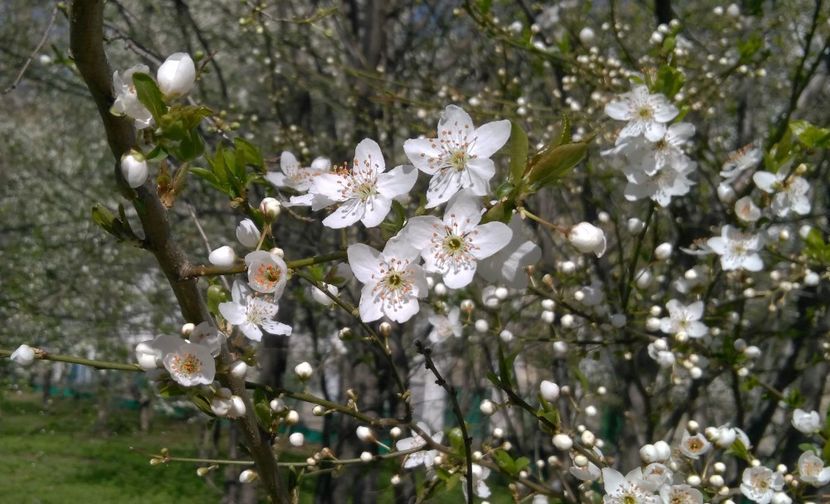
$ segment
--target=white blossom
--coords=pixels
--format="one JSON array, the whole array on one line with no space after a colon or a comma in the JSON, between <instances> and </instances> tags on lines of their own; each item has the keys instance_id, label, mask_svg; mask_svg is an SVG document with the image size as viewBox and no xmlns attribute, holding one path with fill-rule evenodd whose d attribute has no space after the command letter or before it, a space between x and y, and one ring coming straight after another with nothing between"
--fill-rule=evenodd
<instances>
[{"instance_id":1,"label":"white blossom","mask_svg":"<svg viewBox=\"0 0 830 504\"><path fill-rule=\"evenodd\" d=\"M425 173L431 176L427 193L427 208L435 207L447 201L458 191L469 187L474 195L483 196L489 193L489 182L495 173L495 166L490 157L498 151L509 139L511 132L510 122L506 120L490 122L475 128L471 118L463 109L454 105L450 105L445 108L438 123L437 138L408 139L404 144L404 150L411 163Z\"/></svg>"},{"instance_id":2,"label":"white blossom","mask_svg":"<svg viewBox=\"0 0 830 504\"><path fill-rule=\"evenodd\" d=\"M240 281L235 281L231 290L232 294L232 301L220 303L219 310L223 317L231 324L239 327L245 336L254 341L260 341L262 337L262 328L270 334L285 335L290 335L292 331L290 326L273 320L278 311L278 305L267 296L257 296Z\"/></svg>"},{"instance_id":3,"label":"white blossom","mask_svg":"<svg viewBox=\"0 0 830 504\"><path fill-rule=\"evenodd\" d=\"M821 420L817 411L806 411L798 408L793 411L792 418L792 425L799 431L808 435L820 432L822 428Z\"/></svg>"},{"instance_id":4,"label":"white blossom","mask_svg":"<svg viewBox=\"0 0 830 504\"><path fill-rule=\"evenodd\" d=\"M489 282L501 284L514 289L524 289L528 284L528 276L525 272L526 267L537 264L541 257L541 248L528 235L526 227L518 214L514 214L509 224L512 234L510 242L498 252L478 263L478 271L480 276Z\"/></svg>"},{"instance_id":5,"label":"white blossom","mask_svg":"<svg viewBox=\"0 0 830 504\"><path fill-rule=\"evenodd\" d=\"M451 336L461 337L463 328L460 319L460 308L454 307L445 315L434 313L429 315L428 320L433 327L428 337L431 342L435 344L439 344L445 341Z\"/></svg>"},{"instance_id":6,"label":"white blossom","mask_svg":"<svg viewBox=\"0 0 830 504\"><path fill-rule=\"evenodd\" d=\"M403 469L409 469L422 465L428 469L433 466L434 459L438 454L438 450L427 449L427 439L416 433L410 437L401 439L396 442L395 446L398 451L408 451L421 449L405 456L403 463ZM428 438L437 443L441 443L443 437L443 433L439 432L432 434L424 423L418 422L418 427L425 433Z\"/></svg>"},{"instance_id":7,"label":"white blossom","mask_svg":"<svg viewBox=\"0 0 830 504\"><path fill-rule=\"evenodd\" d=\"M118 116L127 116L133 119L135 128L140 130L149 127L153 122L153 118L149 110L139 101L133 80L134 74L138 73L149 74L149 69L146 65L140 64L127 69L122 75L116 70L113 75L113 90L115 95L115 99L109 113Z\"/></svg>"},{"instance_id":8,"label":"white blossom","mask_svg":"<svg viewBox=\"0 0 830 504\"><path fill-rule=\"evenodd\" d=\"M711 448L711 443L700 433L692 435L686 430L683 435L678 448L681 453L685 456L692 459L697 459L702 455L706 454Z\"/></svg>"},{"instance_id":9,"label":"white blossom","mask_svg":"<svg viewBox=\"0 0 830 504\"><path fill-rule=\"evenodd\" d=\"M635 137L643 134L649 141L656 142L663 137L667 129L666 124L677 116L678 110L663 94L650 94L646 85L637 85L629 92L623 94L616 100L609 102L605 108L605 113L614 119L628 122L619 133L619 137Z\"/></svg>"},{"instance_id":10,"label":"white blossom","mask_svg":"<svg viewBox=\"0 0 830 504\"><path fill-rule=\"evenodd\" d=\"M297 159L291 152L283 151L280 158L280 172L270 171L265 176L266 180L277 187L287 187L300 192L304 192L308 191L314 178L319 175L330 172L331 164L329 159L321 157L315 159L312 163L310 167L302 167Z\"/></svg>"},{"instance_id":11,"label":"white blossom","mask_svg":"<svg viewBox=\"0 0 830 504\"><path fill-rule=\"evenodd\" d=\"M604 232L599 228L587 222L582 222L570 228L567 237L571 244L581 252L586 253L594 253L597 257L601 257L604 253L606 249L606 238Z\"/></svg>"},{"instance_id":12,"label":"white blossom","mask_svg":"<svg viewBox=\"0 0 830 504\"><path fill-rule=\"evenodd\" d=\"M122 175L124 179L131 188L137 188L143 185L148 176L148 166L146 160L141 152L133 149L122 155L120 166Z\"/></svg>"},{"instance_id":13,"label":"white blossom","mask_svg":"<svg viewBox=\"0 0 830 504\"><path fill-rule=\"evenodd\" d=\"M426 271L442 274L444 283L449 287L455 289L464 287L471 283L477 268L477 261L491 256L503 248L510 242L512 230L502 222L491 222L479 225L482 209L475 195L465 190L456 194L450 201L446 209L442 220L432 216L422 216L410 218L401 234L417 249L420 250L425 262L424 267Z\"/></svg>"},{"instance_id":14,"label":"white blossom","mask_svg":"<svg viewBox=\"0 0 830 504\"><path fill-rule=\"evenodd\" d=\"M746 170L758 164L762 158L762 153L760 149L752 144L750 144L732 153L722 167L720 176L724 178L726 183L732 183Z\"/></svg>"},{"instance_id":15,"label":"white blossom","mask_svg":"<svg viewBox=\"0 0 830 504\"><path fill-rule=\"evenodd\" d=\"M763 267L762 259L758 253L762 246L762 238L758 235L752 235L743 233L729 225L723 225L720 236L709 238L706 243L713 252L719 255L722 268L727 271L731 270L744 269L750 271L760 271Z\"/></svg>"},{"instance_id":16,"label":"white blossom","mask_svg":"<svg viewBox=\"0 0 830 504\"><path fill-rule=\"evenodd\" d=\"M426 278L423 269L417 263L419 251L404 240L400 239L391 239L387 243L382 253L364 244L354 244L348 247L347 252L349 264L355 277L363 284L359 306L360 316L364 322L371 322L385 316L394 321L401 323L406 322L419 311L418 299L427 295L428 289Z\"/></svg>"},{"instance_id":17,"label":"white blossom","mask_svg":"<svg viewBox=\"0 0 830 504\"><path fill-rule=\"evenodd\" d=\"M679 485L664 485L659 491L663 504L703 504L703 496L701 492L695 488L684 484Z\"/></svg>"},{"instance_id":18,"label":"white blossom","mask_svg":"<svg viewBox=\"0 0 830 504\"><path fill-rule=\"evenodd\" d=\"M830 480L830 468L824 466L824 461L813 453L814 452L806 451L799 457L797 465L799 476L801 480L816 487L825 486Z\"/></svg>"},{"instance_id":19,"label":"white blossom","mask_svg":"<svg viewBox=\"0 0 830 504\"><path fill-rule=\"evenodd\" d=\"M187 53L180 52L170 55L160 67L157 72L157 79L159 88L164 95L169 98L180 97L188 94L195 84L196 72L195 64L190 56Z\"/></svg>"},{"instance_id":20,"label":"white blossom","mask_svg":"<svg viewBox=\"0 0 830 504\"><path fill-rule=\"evenodd\" d=\"M702 337L708 333L708 329L701 321L704 310L704 305L702 301L698 301L687 305L682 305L677 299L673 299L667 302L666 307L669 313L669 317L665 317L661 319L660 328L663 333L670 334L677 334L682 331L691 338L698 338Z\"/></svg>"},{"instance_id":21,"label":"white blossom","mask_svg":"<svg viewBox=\"0 0 830 504\"><path fill-rule=\"evenodd\" d=\"M215 375L215 363L209 348L198 344L182 342L176 350L165 355L163 359L164 366L173 380L185 387L189 387L201 384L207 385L213 382Z\"/></svg>"},{"instance_id":22,"label":"white blossom","mask_svg":"<svg viewBox=\"0 0 830 504\"><path fill-rule=\"evenodd\" d=\"M758 466L745 469L742 475L742 481L740 488L743 495L749 499L759 504L769 504L775 492L782 489L784 482L783 476L781 474L763 466Z\"/></svg>"},{"instance_id":23,"label":"white blossom","mask_svg":"<svg viewBox=\"0 0 830 504\"><path fill-rule=\"evenodd\" d=\"M607 467L602 469L603 484L606 495L603 496L603 504L658 504L657 496L645 488L641 485L642 477L642 470L637 468L630 472L624 477L620 472Z\"/></svg>"},{"instance_id":24,"label":"white blossom","mask_svg":"<svg viewBox=\"0 0 830 504\"><path fill-rule=\"evenodd\" d=\"M802 177L795 175L787 175L783 172L773 173L760 171L753 174L753 180L758 188L767 193L774 194L771 206L773 213L779 217L786 217L791 211L804 216L811 211L811 204L807 194L810 188L809 183Z\"/></svg>"},{"instance_id":25,"label":"white blossom","mask_svg":"<svg viewBox=\"0 0 830 504\"><path fill-rule=\"evenodd\" d=\"M12 353L9 357L11 360L19 365L26 367L31 365L35 359L35 352L33 348L26 344L22 344L14 351Z\"/></svg>"},{"instance_id":26,"label":"white blossom","mask_svg":"<svg viewBox=\"0 0 830 504\"><path fill-rule=\"evenodd\" d=\"M379 146L374 140L364 139L356 146L352 170L319 174L311 180L309 193L323 197L312 199L312 209L316 210L339 203L338 208L322 221L324 225L333 228L343 228L353 224L359 220L368 228L379 226L391 209L392 200L408 193L417 179L417 172L412 166L398 166L389 172L385 172L385 162Z\"/></svg>"},{"instance_id":27,"label":"white blossom","mask_svg":"<svg viewBox=\"0 0 830 504\"><path fill-rule=\"evenodd\" d=\"M287 280L287 266L282 258L268 251L255 251L246 255L245 260L248 273L248 284L254 290L261 293L268 293L273 294L275 300L281 296L284 290Z\"/></svg>"}]
</instances>

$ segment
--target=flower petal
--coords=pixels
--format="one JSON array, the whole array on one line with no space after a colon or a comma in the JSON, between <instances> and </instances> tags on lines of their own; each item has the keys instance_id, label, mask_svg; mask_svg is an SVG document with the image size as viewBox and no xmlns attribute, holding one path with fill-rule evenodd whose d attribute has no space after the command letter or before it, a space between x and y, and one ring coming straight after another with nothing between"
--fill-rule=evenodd
<instances>
[{"instance_id":1,"label":"flower petal","mask_svg":"<svg viewBox=\"0 0 830 504\"><path fill-rule=\"evenodd\" d=\"M402 165L396 167L387 173L383 173L378 176L376 189L380 194L390 199L406 194L411 190L417 180L418 172L413 166L406 165Z\"/></svg>"},{"instance_id":2,"label":"flower petal","mask_svg":"<svg viewBox=\"0 0 830 504\"><path fill-rule=\"evenodd\" d=\"M475 156L481 158L489 158L505 145L509 138L511 133L511 124L509 120L502 120L487 123L476 129L473 142L467 151L471 156Z\"/></svg>"},{"instance_id":3,"label":"flower petal","mask_svg":"<svg viewBox=\"0 0 830 504\"><path fill-rule=\"evenodd\" d=\"M430 175L435 174L439 166L439 159L443 155L443 151L439 146L437 139L423 138L417 139L409 139L404 142L404 150L411 163L418 169Z\"/></svg>"},{"instance_id":4,"label":"flower petal","mask_svg":"<svg viewBox=\"0 0 830 504\"><path fill-rule=\"evenodd\" d=\"M347 250L347 254L349 265L354 275L360 282L365 284L373 281L373 276L378 273L381 259L381 255L379 251L365 244L358 243L349 246Z\"/></svg>"},{"instance_id":5,"label":"flower petal","mask_svg":"<svg viewBox=\"0 0 830 504\"><path fill-rule=\"evenodd\" d=\"M472 244L476 246L471 250L471 254L477 259L483 259L491 256L506 247L511 240L513 233L509 226L500 222L489 222L477 227L474 235L470 236Z\"/></svg>"},{"instance_id":6,"label":"flower petal","mask_svg":"<svg viewBox=\"0 0 830 504\"><path fill-rule=\"evenodd\" d=\"M366 208L364 204L359 199L350 199L339 206L338 208L322 221L325 226L335 229L343 228L351 225L363 218Z\"/></svg>"},{"instance_id":7,"label":"flower petal","mask_svg":"<svg viewBox=\"0 0 830 504\"><path fill-rule=\"evenodd\" d=\"M385 219L391 208L392 200L382 195L377 195L369 199L368 198L364 204L365 211L361 221L365 227L370 228L378 226Z\"/></svg>"}]
</instances>

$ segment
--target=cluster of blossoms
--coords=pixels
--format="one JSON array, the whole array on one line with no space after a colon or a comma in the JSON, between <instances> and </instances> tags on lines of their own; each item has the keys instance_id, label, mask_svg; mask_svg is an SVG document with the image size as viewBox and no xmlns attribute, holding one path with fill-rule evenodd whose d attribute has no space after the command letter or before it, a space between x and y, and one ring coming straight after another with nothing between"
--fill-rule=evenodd
<instances>
[{"instance_id":1,"label":"cluster of blossoms","mask_svg":"<svg viewBox=\"0 0 830 504\"><path fill-rule=\"evenodd\" d=\"M612 163L623 171L628 182L625 189L625 198L631 201L649 198L663 207L667 207L673 197L686 195L694 183L688 177L696 170L696 163L685 154L684 147L695 131L693 124L681 122L668 125L678 114L678 110L663 94L651 94L645 85L637 85L631 91L608 103L604 112L613 119L627 122L617 136L615 147L602 154L610 158Z\"/></svg>"}]
</instances>

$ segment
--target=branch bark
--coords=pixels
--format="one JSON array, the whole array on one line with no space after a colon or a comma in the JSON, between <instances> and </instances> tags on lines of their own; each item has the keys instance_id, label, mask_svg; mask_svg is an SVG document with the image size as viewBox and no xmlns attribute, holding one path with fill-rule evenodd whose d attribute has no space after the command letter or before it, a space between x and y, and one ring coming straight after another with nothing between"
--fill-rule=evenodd
<instances>
[{"instance_id":1,"label":"branch bark","mask_svg":"<svg viewBox=\"0 0 830 504\"><path fill-rule=\"evenodd\" d=\"M114 100L111 77L112 73L107 60L103 42L103 0L75 0L72 5L70 20L70 46L78 71L83 78L97 107L104 125L109 145L115 158L114 169L120 192L132 202L138 213L145 235L146 248L154 254L160 267L167 278L179 303L183 317L186 321L196 323L213 320L197 284L198 278L188 278L185 274L191 267L186 255L173 238L166 209L149 183L134 190L125 183L120 171L120 157L136 145L136 135L131 119L115 116L109 112ZM252 406L246 394L244 380L229 378L229 387L237 394L246 399L247 415L236 422L246 438L246 443L257 466L260 479L272 502L289 502L288 495L278 472L276 459L268 441L260 432ZM227 365L233 359L225 349L220 358Z\"/></svg>"}]
</instances>

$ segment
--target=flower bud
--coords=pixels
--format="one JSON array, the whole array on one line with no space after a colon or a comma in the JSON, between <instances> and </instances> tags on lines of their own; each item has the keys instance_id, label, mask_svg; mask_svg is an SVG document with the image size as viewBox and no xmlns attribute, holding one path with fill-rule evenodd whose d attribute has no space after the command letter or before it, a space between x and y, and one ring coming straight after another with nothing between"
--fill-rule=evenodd
<instances>
[{"instance_id":1,"label":"flower bud","mask_svg":"<svg viewBox=\"0 0 830 504\"><path fill-rule=\"evenodd\" d=\"M294 371L297 377L302 381L306 381L311 377L313 373L313 369L311 365L307 362L302 362L296 366L295 365Z\"/></svg>"},{"instance_id":2,"label":"flower bud","mask_svg":"<svg viewBox=\"0 0 830 504\"><path fill-rule=\"evenodd\" d=\"M250 219L243 219L238 225L236 229L236 236L238 241L245 247L251 249L256 249L259 243L260 237L260 232L254 222Z\"/></svg>"},{"instance_id":3,"label":"flower bud","mask_svg":"<svg viewBox=\"0 0 830 504\"><path fill-rule=\"evenodd\" d=\"M587 222L582 222L571 228L568 234L568 241L582 253L593 253L600 257L603 255L606 249L606 239L603 231L599 228Z\"/></svg>"},{"instance_id":4,"label":"flower bud","mask_svg":"<svg viewBox=\"0 0 830 504\"><path fill-rule=\"evenodd\" d=\"M209 255L209 262L217 266L226 267L233 265L237 258L235 252L231 247L226 245L213 250Z\"/></svg>"},{"instance_id":5,"label":"flower bud","mask_svg":"<svg viewBox=\"0 0 830 504\"><path fill-rule=\"evenodd\" d=\"M136 358L140 367L145 370L158 369L158 353L156 349L151 346L148 342L141 342L136 345L135 352ZM14 353L12 357L14 357Z\"/></svg>"},{"instance_id":6,"label":"flower bud","mask_svg":"<svg viewBox=\"0 0 830 504\"><path fill-rule=\"evenodd\" d=\"M13 361L19 365L26 367L31 365L35 359L35 353L33 348L25 344L18 347L10 356L9 358Z\"/></svg>"},{"instance_id":7,"label":"flower bud","mask_svg":"<svg viewBox=\"0 0 830 504\"><path fill-rule=\"evenodd\" d=\"M369 452L367 451L363 451L360 456L360 460L365 463L370 463L373 459L373 455Z\"/></svg>"},{"instance_id":8,"label":"flower bud","mask_svg":"<svg viewBox=\"0 0 830 504\"><path fill-rule=\"evenodd\" d=\"M169 98L173 98L186 95L193 87L195 83L196 73L195 65L192 59L187 53L180 52L170 55L160 67L157 72L157 76L158 87L165 96Z\"/></svg>"},{"instance_id":9,"label":"flower bud","mask_svg":"<svg viewBox=\"0 0 830 504\"><path fill-rule=\"evenodd\" d=\"M280 399L276 398L276 399L271 400L269 404L270 409L276 413L280 413L286 409L284 402Z\"/></svg>"},{"instance_id":10,"label":"flower bud","mask_svg":"<svg viewBox=\"0 0 830 504\"><path fill-rule=\"evenodd\" d=\"M657 246L654 252L655 258L662 261L670 257L672 253L673 249L672 245L668 242L664 242Z\"/></svg>"},{"instance_id":11,"label":"flower bud","mask_svg":"<svg viewBox=\"0 0 830 504\"><path fill-rule=\"evenodd\" d=\"M402 430L398 427L394 427L390 430L390 434L393 439L395 439L399 438L402 433Z\"/></svg>"},{"instance_id":12,"label":"flower bud","mask_svg":"<svg viewBox=\"0 0 830 504\"><path fill-rule=\"evenodd\" d=\"M656 451L656 461L664 461L668 460L671 456L671 449L668 443L661 440L654 443L654 447Z\"/></svg>"},{"instance_id":13,"label":"flower bud","mask_svg":"<svg viewBox=\"0 0 830 504\"><path fill-rule=\"evenodd\" d=\"M595 34L593 30L589 27L585 27L580 30L579 35L579 39L584 45L589 46L594 42L595 38Z\"/></svg>"},{"instance_id":14,"label":"flower bud","mask_svg":"<svg viewBox=\"0 0 830 504\"><path fill-rule=\"evenodd\" d=\"M137 188L144 184L148 176L148 166L143 154L139 151L133 149L121 157L121 172L124 179L131 188Z\"/></svg>"},{"instance_id":15,"label":"flower bud","mask_svg":"<svg viewBox=\"0 0 830 504\"><path fill-rule=\"evenodd\" d=\"M573 445L573 441L571 437L566 434L557 434L553 437L552 441L555 447L560 450L565 451L570 450Z\"/></svg>"},{"instance_id":16,"label":"flower bud","mask_svg":"<svg viewBox=\"0 0 830 504\"><path fill-rule=\"evenodd\" d=\"M248 370L248 366L245 362L240 360L233 363L230 367L230 374L237 378L244 378Z\"/></svg>"},{"instance_id":17,"label":"flower bud","mask_svg":"<svg viewBox=\"0 0 830 504\"><path fill-rule=\"evenodd\" d=\"M513 333L506 329L500 332L499 336L501 340L505 343L508 343L513 340Z\"/></svg>"},{"instance_id":18,"label":"flower bud","mask_svg":"<svg viewBox=\"0 0 830 504\"><path fill-rule=\"evenodd\" d=\"M295 447L299 447L303 446L304 442L304 435L299 432L294 432L289 437L289 443Z\"/></svg>"},{"instance_id":19,"label":"flower bud","mask_svg":"<svg viewBox=\"0 0 830 504\"><path fill-rule=\"evenodd\" d=\"M182 325L180 332L182 336L187 337L192 333L195 328L195 324L189 322Z\"/></svg>"},{"instance_id":20,"label":"flower bud","mask_svg":"<svg viewBox=\"0 0 830 504\"><path fill-rule=\"evenodd\" d=\"M322 290L313 285L309 287L312 299L323 306L330 306L334 302L333 299ZM339 289L334 285L322 283L323 288L330 294L336 297L339 293Z\"/></svg>"},{"instance_id":21,"label":"flower bud","mask_svg":"<svg viewBox=\"0 0 830 504\"><path fill-rule=\"evenodd\" d=\"M547 380L543 380L540 385L540 391L541 395L545 401L549 402L553 402L557 400L559 396L560 392L559 386L555 383Z\"/></svg>"},{"instance_id":22,"label":"flower bud","mask_svg":"<svg viewBox=\"0 0 830 504\"><path fill-rule=\"evenodd\" d=\"M376 441L376 438L373 432L369 427L363 426L358 426L356 430L357 437L363 442L372 443Z\"/></svg>"},{"instance_id":23,"label":"flower bud","mask_svg":"<svg viewBox=\"0 0 830 504\"><path fill-rule=\"evenodd\" d=\"M231 418L238 418L244 416L246 413L246 406L244 401L241 397L237 395L233 395L230 400L232 404L228 413L227 416Z\"/></svg>"},{"instance_id":24,"label":"flower bud","mask_svg":"<svg viewBox=\"0 0 830 504\"><path fill-rule=\"evenodd\" d=\"M495 406L490 400L485 399L481 403L479 407L482 414L486 416L491 416L495 411Z\"/></svg>"},{"instance_id":25,"label":"flower bud","mask_svg":"<svg viewBox=\"0 0 830 504\"><path fill-rule=\"evenodd\" d=\"M642 460L645 464L649 464L658 460L658 451L654 445L650 444L646 444L640 448L639 453Z\"/></svg>"},{"instance_id":26,"label":"flower bud","mask_svg":"<svg viewBox=\"0 0 830 504\"><path fill-rule=\"evenodd\" d=\"M281 206L278 200L271 197L267 197L262 200L260 204L259 209L263 214L268 221L272 221L278 217L281 211Z\"/></svg>"},{"instance_id":27,"label":"flower bud","mask_svg":"<svg viewBox=\"0 0 830 504\"><path fill-rule=\"evenodd\" d=\"M477 319L474 325L476 331L482 333L486 333L489 329L489 324L486 320L482 319Z\"/></svg>"},{"instance_id":28,"label":"flower bud","mask_svg":"<svg viewBox=\"0 0 830 504\"><path fill-rule=\"evenodd\" d=\"M295 410L291 410L286 414L285 418L285 422L290 425L294 425L298 423L299 423L299 413Z\"/></svg>"},{"instance_id":29,"label":"flower bud","mask_svg":"<svg viewBox=\"0 0 830 504\"><path fill-rule=\"evenodd\" d=\"M251 483L259 478L256 472L250 469L246 469L240 473L239 478L239 483Z\"/></svg>"}]
</instances>

